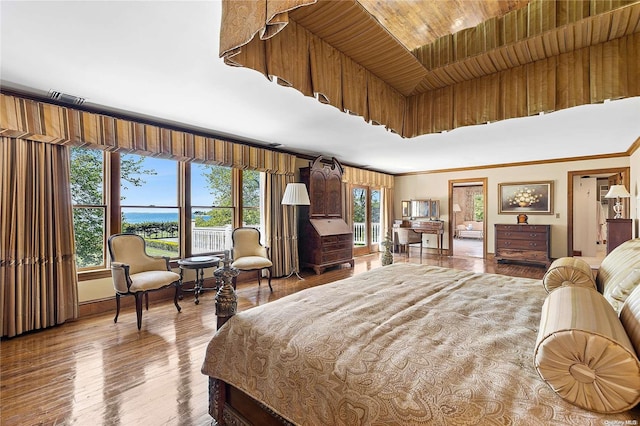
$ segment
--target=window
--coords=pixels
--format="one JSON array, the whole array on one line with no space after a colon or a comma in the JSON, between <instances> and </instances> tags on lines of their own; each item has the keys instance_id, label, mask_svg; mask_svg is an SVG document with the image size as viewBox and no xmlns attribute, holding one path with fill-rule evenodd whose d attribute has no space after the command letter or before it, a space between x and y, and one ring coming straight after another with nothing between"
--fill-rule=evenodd
<instances>
[{"instance_id":1,"label":"window","mask_svg":"<svg viewBox=\"0 0 640 426\"><path fill-rule=\"evenodd\" d=\"M177 162L173 160L130 154L119 154L84 148L72 148L70 157L71 167L71 186L78 269L83 271L107 268L106 238L118 228L122 232L136 233L145 239L149 254L167 256L173 259L193 255L223 251L231 248L231 234L234 227L241 226L261 227L263 203L262 196L265 174L256 171L236 169L224 166ZM191 176L191 197L181 197L186 186L182 176ZM186 247L182 240L180 224L186 227L184 232L191 234L191 247ZM112 184L120 187L120 197L112 197L109 191ZM111 176L111 169L119 171L119 176ZM183 210L190 219L180 217Z\"/></svg>"},{"instance_id":2,"label":"window","mask_svg":"<svg viewBox=\"0 0 640 426\"><path fill-rule=\"evenodd\" d=\"M178 171L177 162L172 160L154 158L131 154L125 154L120 157L121 230L125 232L138 234L146 240L147 254L175 258L180 257L179 224L179 209L177 193L178 183Z\"/></svg>"},{"instance_id":3,"label":"window","mask_svg":"<svg viewBox=\"0 0 640 426\"><path fill-rule=\"evenodd\" d=\"M262 202L261 197L261 173L253 170L242 170L242 199L243 203L242 218L242 222L243 226L248 226L260 228L261 224L261 206Z\"/></svg>"},{"instance_id":4,"label":"window","mask_svg":"<svg viewBox=\"0 0 640 426\"><path fill-rule=\"evenodd\" d=\"M229 167L203 164L191 164L191 202L192 254L223 251L231 248L231 235L233 228L234 207L233 186L233 169Z\"/></svg>"},{"instance_id":5,"label":"window","mask_svg":"<svg viewBox=\"0 0 640 426\"><path fill-rule=\"evenodd\" d=\"M484 219L484 204L483 195L481 194L475 194L473 198L473 204L474 220L477 221L483 221Z\"/></svg>"},{"instance_id":6,"label":"window","mask_svg":"<svg viewBox=\"0 0 640 426\"><path fill-rule=\"evenodd\" d=\"M70 153L70 169L71 193L73 208L73 219L76 249L76 260L78 269L92 269L105 267L106 205L104 199L104 186L105 178L104 155L103 151L94 149L77 148L73 147Z\"/></svg>"}]
</instances>

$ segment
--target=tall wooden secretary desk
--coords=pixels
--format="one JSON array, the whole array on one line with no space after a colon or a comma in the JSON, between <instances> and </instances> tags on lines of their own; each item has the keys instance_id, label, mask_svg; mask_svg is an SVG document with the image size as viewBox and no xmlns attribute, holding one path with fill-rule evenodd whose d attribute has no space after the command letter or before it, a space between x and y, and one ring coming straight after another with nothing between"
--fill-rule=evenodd
<instances>
[{"instance_id":1,"label":"tall wooden secretary desk","mask_svg":"<svg viewBox=\"0 0 640 426\"><path fill-rule=\"evenodd\" d=\"M300 224L299 247L301 267L312 267L317 274L321 274L326 268L346 263L354 267L353 250L353 232L343 217L342 175L343 171L342 165L334 157L330 165L323 163L321 155L315 159L310 167L300 168L300 179L307 186L310 200L310 206L302 206L300 210Z\"/></svg>"}]
</instances>

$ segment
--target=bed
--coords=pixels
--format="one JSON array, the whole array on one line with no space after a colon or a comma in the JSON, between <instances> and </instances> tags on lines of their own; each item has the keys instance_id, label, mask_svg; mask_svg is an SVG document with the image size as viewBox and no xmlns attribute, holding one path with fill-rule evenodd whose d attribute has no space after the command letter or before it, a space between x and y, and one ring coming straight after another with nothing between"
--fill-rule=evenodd
<instances>
[{"instance_id":1,"label":"bed","mask_svg":"<svg viewBox=\"0 0 640 426\"><path fill-rule=\"evenodd\" d=\"M202 372L210 377L210 414L222 424L266 423L266 416L275 422L305 425L449 424L604 425L604 420L630 424L640 418L638 409L614 414L601 414L581 409L561 399L537 373L533 359L543 303L548 295L540 280L510 277L422 265L402 263L379 268L344 280L308 289L234 315L221 327L208 345Z\"/></svg>"}]
</instances>

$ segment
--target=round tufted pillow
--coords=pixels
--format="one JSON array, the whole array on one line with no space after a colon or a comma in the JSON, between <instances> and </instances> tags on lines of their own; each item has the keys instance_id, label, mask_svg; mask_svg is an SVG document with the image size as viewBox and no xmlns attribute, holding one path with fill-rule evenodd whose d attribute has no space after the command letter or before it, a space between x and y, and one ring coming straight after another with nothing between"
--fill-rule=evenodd
<instances>
[{"instance_id":1,"label":"round tufted pillow","mask_svg":"<svg viewBox=\"0 0 640 426\"><path fill-rule=\"evenodd\" d=\"M549 294L543 305L539 332L534 353L534 364L539 375L557 394L567 401L584 409L604 413L616 413L630 409L640 402L640 362L628 337L615 312L602 295L595 290L584 287L567 286L558 288Z\"/></svg>"},{"instance_id":2,"label":"round tufted pillow","mask_svg":"<svg viewBox=\"0 0 640 426\"><path fill-rule=\"evenodd\" d=\"M596 288L596 283L590 265L582 259L569 257L562 257L554 261L550 266L543 278L543 284L548 293L556 288L568 285Z\"/></svg>"}]
</instances>

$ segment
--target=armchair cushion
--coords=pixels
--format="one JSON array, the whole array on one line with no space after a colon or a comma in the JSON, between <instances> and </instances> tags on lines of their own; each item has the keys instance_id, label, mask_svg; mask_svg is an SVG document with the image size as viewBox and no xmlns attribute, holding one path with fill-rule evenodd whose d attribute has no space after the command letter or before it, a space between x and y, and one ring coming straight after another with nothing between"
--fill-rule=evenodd
<instances>
[{"instance_id":1,"label":"armchair cushion","mask_svg":"<svg viewBox=\"0 0 640 426\"><path fill-rule=\"evenodd\" d=\"M180 278L179 274L169 271L145 271L130 275L131 282L130 291L133 292L157 289L167 286L179 280Z\"/></svg>"},{"instance_id":2,"label":"armchair cushion","mask_svg":"<svg viewBox=\"0 0 640 426\"><path fill-rule=\"evenodd\" d=\"M245 256L238 259L231 264L232 267L242 270L251 270L258 269L267 268L272 266L272 262L268 258L260 256Z\"/></svg>"}]
</instances>

